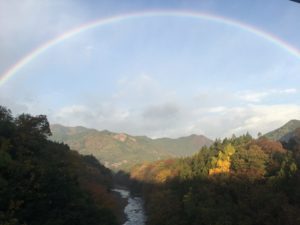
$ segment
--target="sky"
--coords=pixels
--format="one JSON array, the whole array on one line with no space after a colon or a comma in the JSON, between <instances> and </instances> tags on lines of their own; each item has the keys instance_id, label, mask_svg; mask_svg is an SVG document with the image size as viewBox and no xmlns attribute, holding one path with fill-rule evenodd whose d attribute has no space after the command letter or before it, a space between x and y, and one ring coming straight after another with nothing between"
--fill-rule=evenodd
<instances>
[{"instance_id":1,"label":"sky","mask_svg":"<svg viewBox=\"0 0 300 225\"><path fill-rule=\"evenodd\" d=\"M45 114L51 123L58 123L68 126L84 126L101 130L106 129L115 132L124 132L133 135L146 135L153 138L187 136L193 134L203 134L210 138L222 138L234 134L238 135L248 132L254 136L259 132L264 133L277 128L292 119L300 119L300 55L291 54L285 46L277 44L262 36L240 27L205 19L181 16L168 16L162 14L158 16L136 17L96 27L77 34L48 48L21 67L8 79L0 85L0 104L11 109L15 115L29 113L34 115ZM285 0L164 0L38 0L0 0L0 79L11 68L35 49L75 28L94 21L121 15L154 11L167 12L171 11L184 12L203 13L236 21L240 24L246 24L279 39L295 51L300 48L300 4Z\"/></svg>"}]
</instances>

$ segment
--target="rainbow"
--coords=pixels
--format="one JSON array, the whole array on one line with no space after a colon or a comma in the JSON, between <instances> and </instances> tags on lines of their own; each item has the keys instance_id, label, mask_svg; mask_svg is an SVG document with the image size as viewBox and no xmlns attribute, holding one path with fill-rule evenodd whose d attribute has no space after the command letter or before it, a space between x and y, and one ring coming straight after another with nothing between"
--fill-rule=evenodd
<instances>
[{"instance_id":1,"label":"rainbow","mask_svg":"<svg viewBox=\"0 0 300 225\"><path fill-rule=\"evenodd\" d=\"M25 66L50 48L74 36L89 30L99 27L107 25L111 25L117 23L129 20L151 17L180 17L198 19L205 20L234 27L236 28L253 34L264 39L278 47L281 48L290 54L300 59L300 51L296 48L285 41L274 35L270 33L264 31L258 28L242 22L221 16L209 13L189 11L175 11L148 11L136 13L123 14L106 18L102 18L82 25L66 32L54 38L39 46L22 58L12 66L5 72L0 76L0 86L2 85L19 71Z\"/></svg>"}]
</instances>

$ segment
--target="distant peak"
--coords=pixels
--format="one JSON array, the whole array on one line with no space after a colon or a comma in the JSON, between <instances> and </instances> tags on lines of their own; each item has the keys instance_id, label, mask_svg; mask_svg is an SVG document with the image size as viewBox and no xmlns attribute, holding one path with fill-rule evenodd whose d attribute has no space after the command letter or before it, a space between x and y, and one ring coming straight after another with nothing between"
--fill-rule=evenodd
<instances>
[{"instance_id":1,"label":"distant peak","mask_svg":"<svg viewBox=\"0 0 300 225\"><path fill-rule=\"evenodd\" d=\"M286 123L289 124L300 123L300 120L294 119L291 120Z\"/></svg>"},{"instance_id":2,"label":"distant peak","mask_svg":"<svg viewBox=\"0 0 300 225\"><path fill-rule=\"evenodd\" d=\"M300 127L300 120L294 119L293 119L289 121L282 126L277 129L274 130L264 135L266 137L272 140L280 140L288 135L296 129Z\"/></svg>"}]
</instances>

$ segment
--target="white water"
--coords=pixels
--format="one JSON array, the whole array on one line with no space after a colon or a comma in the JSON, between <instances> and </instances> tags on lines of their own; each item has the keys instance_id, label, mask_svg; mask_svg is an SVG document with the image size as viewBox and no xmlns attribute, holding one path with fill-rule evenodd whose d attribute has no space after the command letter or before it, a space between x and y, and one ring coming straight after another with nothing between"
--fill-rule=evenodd
<instances>
[{"instance_id":1,"label":"white water","mask_svg":"<svg viewBox=\"0 0 300 225\"><path fill-rule=\"evenodd\" d=\"M129 191L122 189L121 189L115 188L117 189L113 189L113 191L118 192L121 196L122 198L126 198L128 202L127 206L125 207L124 212L126 214L127 218L127 221L122 225L144 225L145 223L146 218L143 207L143 200L139 197L134 197L130 195Z\"/></svg>"}]
</instances>

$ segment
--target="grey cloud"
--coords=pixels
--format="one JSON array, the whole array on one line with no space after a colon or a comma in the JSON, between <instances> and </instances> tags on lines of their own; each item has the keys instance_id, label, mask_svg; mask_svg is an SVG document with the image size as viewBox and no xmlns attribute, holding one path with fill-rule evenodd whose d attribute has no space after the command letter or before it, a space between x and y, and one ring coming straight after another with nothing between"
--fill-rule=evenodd
<instances>
[{"instance_id":1,"label":"grey cloud","mask_svg":"<svg viewBox=\"0 0 300 225\"><path fill-rule=\"evenodd\" d=\"M178 116L180 112L180 110L179 106L174 103L166 103L164 104L151 106L145 109L145 110L142 114L144 119L157 119L159 120L170 119Z\"/></svg>"}]
</instances>

